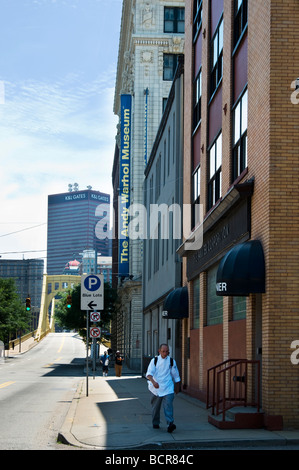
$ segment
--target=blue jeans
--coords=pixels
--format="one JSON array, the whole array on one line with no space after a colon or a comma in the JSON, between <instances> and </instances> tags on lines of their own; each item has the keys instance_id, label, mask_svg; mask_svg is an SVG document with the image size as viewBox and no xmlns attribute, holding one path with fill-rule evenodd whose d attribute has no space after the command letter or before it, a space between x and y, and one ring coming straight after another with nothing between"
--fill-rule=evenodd
<instances>
[{"instance_id":1,"label":"blue jeans","mask_svg":"<svg viewBox=\"0 0 299 470\"><path fill-rule=\"evenodd\" d=\"M160 397L155 395L151 393L152 416L152 424L155 425L159 425L160 423L160 409L162 404L167 425L171 424L174 420L173 415L173 405L174 393Z\"/></svg>"}]
</instances>

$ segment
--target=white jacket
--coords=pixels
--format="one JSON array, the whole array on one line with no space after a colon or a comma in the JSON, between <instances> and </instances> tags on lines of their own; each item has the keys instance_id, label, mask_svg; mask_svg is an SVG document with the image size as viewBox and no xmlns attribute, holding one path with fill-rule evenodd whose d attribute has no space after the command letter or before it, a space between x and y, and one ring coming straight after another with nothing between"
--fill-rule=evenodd
<instances>
[{"instance_id":1,"label":"white jacket","mask_svg":"<svg viewBox=\"0 0 299 470\"><path fill-rule=\"evenodd\" d=\"M149 365L146 373L146 377L149 375L153 376L154 380L159 384L159 388L155 388L152 383L148 379L148 387L150 391L154 394L158 396L163 396L174 393L174 382L180 382L180 377L178 369L175 361L173 358L173 367L170 363L170 358L168 355L164 360L159 354L156 367L154 363L154 357L151 361Z\"/></svg>"}]
</instances>

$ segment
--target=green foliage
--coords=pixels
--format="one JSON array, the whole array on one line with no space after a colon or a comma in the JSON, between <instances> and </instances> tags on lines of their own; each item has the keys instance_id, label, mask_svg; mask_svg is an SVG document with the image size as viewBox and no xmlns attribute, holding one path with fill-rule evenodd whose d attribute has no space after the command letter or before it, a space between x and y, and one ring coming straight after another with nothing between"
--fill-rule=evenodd
<instances>
[{"instance_id":1,"label":"green foliage","mask_svg":"<svg viewBox=\"0 0 299 470\"><path fill-rule=\"evenodd\" d=\"M6 342L10 335L18 331L26 332L29 331L30 313L26 311L25 304L20 299L16 291L14 279L0 278L0 341Z\"/></svg>"},{"instance_id":2,"label":"green foliage","mask_svg":"<svg viewBox=\"0 0 299 470\"><path fill-rule=\"evenodd\" d=\"M79 330L78 331L81 337L86 341L86 311L81 309L81 285L79 284L72 289L59 294L59 301L55 305L55 321L62 328ZM99 323L100 328L108 328L112 317L117 307L117 291L111 287L109 283L104 283L104 310L100 312L101 314L101 320ZM67 308L67 296L72 295L72 301L71 308Z\"/></svg>"}]
</instances>

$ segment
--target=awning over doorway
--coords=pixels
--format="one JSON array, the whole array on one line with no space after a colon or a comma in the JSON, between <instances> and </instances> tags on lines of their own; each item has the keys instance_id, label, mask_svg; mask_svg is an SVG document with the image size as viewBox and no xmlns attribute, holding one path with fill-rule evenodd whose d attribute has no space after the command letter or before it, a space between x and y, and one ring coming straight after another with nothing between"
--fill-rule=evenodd
<instances>
[{"instance_id":1,"label":"awning over doorway","mask_svg":"<svg viewBox=\"0 0 299 470\"><path fill-rule=\"evenodd\" d=\"M216 292L218 296L246 296L252 293L265 293L265 265L263 248L261 242L257 240L252 240L247 242L236 245L223 257L219 265L216 278Z\"/></svg>"},{"instance_id":2,"label":"awning over doorway","mask_svg":"<svg viewBox=\"0 0 299 470\"><path fill-rule=\"evenodd\" d=\"M166 318L173 319L180 319L188 317L188 290L186 286L184 287L177 288L168 294L168 295L165 301L164 301L162 317Z\"/></svg>"}]
</instances>

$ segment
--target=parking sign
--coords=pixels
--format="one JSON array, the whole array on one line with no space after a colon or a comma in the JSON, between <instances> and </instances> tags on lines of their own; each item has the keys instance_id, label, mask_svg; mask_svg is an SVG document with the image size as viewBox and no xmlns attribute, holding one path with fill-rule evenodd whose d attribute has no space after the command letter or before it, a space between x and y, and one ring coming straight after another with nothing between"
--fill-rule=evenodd
<instances>
[{"instance_id":1,"label":"parking sign","mask_svg":"<svg viewBox=\"0 0 299 470\"><path fill-rule=\"evenodd\" d=\"M81 310L103 310L104 298L104 280L103 275L97 275L91 274L89 275L85 275L81 276Z\"/></svg>"}]
</instances>

